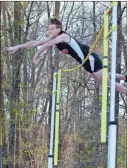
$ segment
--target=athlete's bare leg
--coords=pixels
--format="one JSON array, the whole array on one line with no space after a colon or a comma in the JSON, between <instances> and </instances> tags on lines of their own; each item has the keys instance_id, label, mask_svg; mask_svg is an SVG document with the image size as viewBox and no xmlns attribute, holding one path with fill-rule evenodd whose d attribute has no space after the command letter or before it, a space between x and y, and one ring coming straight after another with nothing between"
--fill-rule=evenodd
<instances>
[{"instance_id":1,"label":"athlete's bare leg","mask_svg":"<svg viewBox=\"0 0 128 168\"><path fill-rule=\"evenodd\" d=\"M122 74L116 74L116 79L123 80L125 81L125 76ZM108 73L110 80L111 78L111 73L110 72Z\"/></svg>"},{"instance_id":2,"label":"athlete's bare leg","mask_svg":"<svg viewBox=\"0 0 128 168\"><path fill-rule=\"evenodd\" d=\"M118 92L125 94L127 94L127 92L126 88L119 83L115 82L115 87ZM101 83L102 79L102 70L97 71L99 72L93 72L94 77L97 78ZM125 81L125 77L121 76L123 75L117 74L116 77L117 78L121 80L124 79ZM108 75L108 84L110 87L111 81L109 77Z\"/></svg>"}]
</instances>

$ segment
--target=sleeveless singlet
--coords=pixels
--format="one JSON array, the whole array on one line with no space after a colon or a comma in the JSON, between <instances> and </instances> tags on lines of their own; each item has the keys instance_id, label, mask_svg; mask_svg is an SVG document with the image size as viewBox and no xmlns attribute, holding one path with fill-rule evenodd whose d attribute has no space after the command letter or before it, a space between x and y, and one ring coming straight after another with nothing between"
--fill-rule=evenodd
<instances>
[{"instance_id":1,"label":"sleeveless singlet","mask_svg":"<svg viewBox=\"0 0 128 168\"><path fill-rule=\"evenodd\" d=\"M81 44L81 43L76 40L68 34L70 37L70 41L67 43L64 42L56 44L56 46L61 52L65 51L65 54L68 54L78 61L80 64L85 59L89 52L89 46ZM95 72L101 69L102 69L102 63L99 57L96 53L93 52L89 57L89 58L83 65L84 69L91 73ZM65 33L67 34L66 32L62 31L57 35L63 34L61 33Z\"/></svg>"}]
</instances>

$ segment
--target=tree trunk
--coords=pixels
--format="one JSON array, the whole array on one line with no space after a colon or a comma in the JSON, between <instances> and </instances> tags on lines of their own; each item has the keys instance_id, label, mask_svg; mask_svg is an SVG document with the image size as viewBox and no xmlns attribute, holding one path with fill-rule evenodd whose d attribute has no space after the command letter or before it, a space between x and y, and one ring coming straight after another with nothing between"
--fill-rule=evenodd
<instances>
[{"instance_id":1,"label":"tree trunk","mask_svg":"<svg viewBox=\"0 0 128 168\"><path fill-rule=\"evenodd\" d=\"M121 13L121 2L118 2L117 11L117 18L118 22L117 27L117 51L116 66L116 73L119 73L120 75L121 71L121 62L122 46L122 18L120 17ZM117 148L116 150L117 156L116 158L118 158L118 139L119 141L118 137L119 139L118 135L119 131L118 132L119 122L118 123L119 115L119 94L120 93L116 92L115 107L116 118L117 124L117 144L116 142ZM117 161L116 159L116 167L118 168Z\"/></svg>"},{"instance_id":2,"label":"tree trunk","mask_svg":"<svg viewBox=\"0 0 128 168\"><path fill-rule=\"evenodd\" d=\"M49 93L49 106L48 113L49 111L48 118L48 132L47 130L48 136L47 134L48 139L47 142L48 144L47 145L49 150L50 135L51 121L51 116L52 102L52 92L53 78L53 74L54 70L53 65L52 50L52 47L50 47L48 51L48 75L49 73L48 81L49 85L48 83L48 90L52 91ZM48 21L50 18L50 10L48 2L47 3L47 7ZM47 120L47 118L45 119ZM47 123L47 121L45 122Z\"/></svg>"},{"instance_id":3,"label":"tree trunk","mask_svg":"<svg viewBox=\"0 0 128 168\"><path fill-rule=\"evenodd\" d=\"M2 111L4 110L2 109L2 63L1 63L1 50L0 50L0 168L2 168ZM0 4L1 5L1 4ZM1 7L1 6L0 6Z\"/></svg>"},{"instance_id":4,"label":"tree trunk","mask_svg":"<svg viewBox=\"0 0 128 168\"><path fill-rule=\"evenodd\" d=\"M8 141L7 143L8 136L6 132L7 132L6 129L6 118L5 114L6 110L3 109L3 116L1 116L2 118L3 125L4 135L2 139L3 141L2 150L4 151L3 154L2 158L5 158L3 159L8 160ZM2 2L1 5L2 9L1 7L2 11L2 15L4 19L3 20L3 24L4 28L2 32L4 35L4 46L8 46L7 34L7 30L4 29L7 27L6 16L6 2ZM0 85L1 85L4 80L6 83L7 79L9 82L11 78L10 67L10 57L8 56L9 57L5 57L5 61L7 65L7 70L5 74L5 75L1 73L3 72L2 69L2 67L0 71L1 76L2 79L2 77L3 75L3 79L2 80L1 78ZM4 91L6 96L7 96L7 99L9 99L9 89L6 87L4 87ZM2 113L2 106L4 102L4 98L2 102L3 92L2 93L3 88L0 92L1 96L1 101L0 99L1 106L1 110L0 110ZM8 166L7 162L6 164L3 165L3 168L9 167ZM1 60L3 62L4 62L4 58L3 61ZM4 63L0 64L3 65L3 64Z\"/></svg>"},{"instance_id":5,"label":"tree trunk","mask_svg":"<svg viewBox=\"0 0 128 168\"><path fill-rule=\"evenodd\" d=\"M99 145L100 141L99 136L100 138L100 132L98 128L100 127L100 126L99 122L100 124L99 118L100 120L99 111L100 111L99 108L100 101L99 100L99 85L97 81L95 81L95 88L94 93L93 104L93 108L92 119L94 123L94 132L93 136L95 137L95 144L94 155L93 159L94 158L93 162L96 163L95 167L99 166L98 165L98 163L99 157L98 159L99 149ZM95 2L93 2L93 34L94 32L93 38L95 42L96 39L96 15L95 6Z\"/></svg>"},{"instance_id":6,"label":"tree trunk","mask_svg":"<svg viewBox=\"0 0 128 168\"><path fill-rule=\"evenodd\" d=\"M18 127L15 126L18 125L19 121L16 121L16 116L19 115L18 106L19 97L20 91L20 86L19 88L20 80L20 73L21 61L21 57L20 52L18 52L12 56L12 88L10 96L10 104L11 108L10 115L10 122L9 139L9 157L10 155L9 164L9 168L13 168L15 167L17 168L18 166L19 165L15 164L15 155L17 155L18 157L19 151L19 131ZM14 2L14 39L15 45L21 42L20 27L21 29L20 22L20 2ZM16 136L16 141L15 139Z\"/></svg>"},{"instance_id":7,"label":"tree trunk","mask_svg":"<svg viewBox=\"0 0 128 168\"><path fill-rule=\"evenodd\" d=\"M127 38L126 41L123 34L122 33L122 38L123 52L125 65L126 68L125 68L127 72Z\"/></svg>"},{"instance_id":8,"label":"tree trunk","mask_svg":"<svg viewBox=\"0 0 128 168\"><path fill-rule=\"evenodd\" d=\"M55 54L54 67L54 71L56 71L57 72L59 68L59 50L58 52L57 48L55 48ZM59 18L60 4L59 0L58 2L57 0L55 3L55 17L58 18Z\"/></svg>"}]
</instances>

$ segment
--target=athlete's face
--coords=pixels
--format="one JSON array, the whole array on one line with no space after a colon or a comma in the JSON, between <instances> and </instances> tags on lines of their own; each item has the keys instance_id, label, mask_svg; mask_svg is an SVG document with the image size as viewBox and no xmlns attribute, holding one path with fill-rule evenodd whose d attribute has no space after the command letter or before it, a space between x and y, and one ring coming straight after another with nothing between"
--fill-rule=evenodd
<instances>
[{"instance_id":1,"label":"athlete's face","mask_svg":"<svg viewBox=\"0 0 128 168\"><path fill-rule=\"evenodd\" d=\"M59 34L60 30L60 28L56 28L58 27L54 24L50 24L49 27L49 36L51 37L55 37Z\"/></svg>"}]
</instances>

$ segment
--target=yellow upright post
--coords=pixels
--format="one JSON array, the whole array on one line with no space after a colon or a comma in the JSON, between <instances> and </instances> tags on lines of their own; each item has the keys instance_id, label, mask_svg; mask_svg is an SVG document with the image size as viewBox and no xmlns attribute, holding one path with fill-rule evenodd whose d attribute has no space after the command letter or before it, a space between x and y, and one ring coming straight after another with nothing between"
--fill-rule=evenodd
<instances>
[{"instance_id":1,"label":"yellow upright post","mask_svg":"<svg viewBox=\"0 0 128 168\"><path fill-rule=\"evenodd\" d=\"M106 142L107 125L107 83L108 79L107 81L108 77L108 38L106 38L108 34L108 13L110 12L106 12L104 15L104 38L103 42L104 50L103 65L103 70L102 85L102 108L101 123L101 142Z\"/></svg>"},{"instance_id":2,"label":"yellow upright post","mask_svg":"<svg viewBox=\"0 0 128 168\"><path fill-rule=\"evenodd\" d=\"M60 94L61 80L61 70L59 70L57 74L58 75L57 78L57 91L56 104L56 108L55 123L55 133L54 148L54 166L57 166L58 164L58 155L59 145L58 147L59 141L59 132L60 118Z\"/></svg>"}]
</instances>

